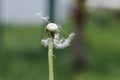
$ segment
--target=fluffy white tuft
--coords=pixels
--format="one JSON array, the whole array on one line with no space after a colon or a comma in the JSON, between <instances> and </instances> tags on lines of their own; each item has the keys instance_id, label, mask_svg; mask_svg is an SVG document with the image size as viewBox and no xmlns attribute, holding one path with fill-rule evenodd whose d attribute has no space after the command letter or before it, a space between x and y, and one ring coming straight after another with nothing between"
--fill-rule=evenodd
<instances>
[{"instance_id":1,"label":"fluffy white tuft","mask_svg":"<svg viewBox=\"0 0 120 80\"><path fill-rule=\"evenodd\" d=\"M58 39L54 39L54 44L55 48L57 48L61 49L66 47L70 45L71 40L74 38L75 34L76 33L71 33L67 39L63 39L59 40Z\"/></svg>"},{"instance_id":2,"label":"fluffy white tuft","mask_svg":"<svg viewBox=\"0 0 120 80\"><path fill-rule=\"evenodd\" d=\"M67 39L62 38L64 39L59 39L59 34L55 34L54 43L54 47L58 49L62 49L69 46L70 44L70 43L74 37L75 35L75 33L71 33L68 37ZM43 39L41 40L41 44L45 46L46 48L49 44L49 38L45 39Z\"/></svg>"},{"instance_id":3,"label":"fluffy white tuft","mask_svg":"<svg viewBox=\"0 0 120 80\"><path fill-rule=\"evenodd\" d=\"M41 44L45 46L46 47L47 47L49 43L49 39L42 39L41 42Z\"/></svg>"}]
</instances>

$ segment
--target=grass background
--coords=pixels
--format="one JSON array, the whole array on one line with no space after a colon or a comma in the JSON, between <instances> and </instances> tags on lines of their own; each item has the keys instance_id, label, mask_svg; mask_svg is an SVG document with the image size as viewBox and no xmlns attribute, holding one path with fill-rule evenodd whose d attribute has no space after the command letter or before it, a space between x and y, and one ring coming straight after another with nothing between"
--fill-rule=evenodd
<instances>
[{"instance_id":1,"label":"grass background","mask_svg":"<svg viewBox=\"0 0 120 80\"><path fill-rule=\"evenodd\" d=\"M47 48L43 47L40 42L40 41L43 37L44 29L41 25L21 25L9 24L5 24L4 26L3 41L2 48L1 46L0 53L0 80L48 80L48 73L47 54ZM89 13L87 16L87 20L84 28L85 40L85 50L89 64L89 68L87 72L83 75L81 76L85 77L85 80L120 80L120 21L116 15L116 11L107 10L99 10L93 13ZM72 74L71 67L72 58L71 60L72 55L71 51L71 47L69 47L62 50L54 50L54 53L56 56L54 60L54 64L55 80L71 80ZM62 24L63 28L63 29L69 33L73 30L73 26L70 21L68 21ZM65 37L67 36L64 32L60 33Z\"/></svg>"}]
</instances>

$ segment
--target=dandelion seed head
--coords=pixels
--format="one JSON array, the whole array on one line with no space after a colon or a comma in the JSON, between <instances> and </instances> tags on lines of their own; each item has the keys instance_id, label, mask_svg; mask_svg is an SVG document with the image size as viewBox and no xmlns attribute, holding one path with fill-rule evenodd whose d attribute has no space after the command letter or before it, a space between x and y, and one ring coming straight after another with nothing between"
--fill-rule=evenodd
<instances>
[{"instance_id":1,"label":"dandelion seed head","mask_svg":"<svg viewBox=\"0 0 120 80\"><path fill-rule=\"evenodd\" d=\"M54 23L49 23L46 27L47 30L51 32L57 32L59 30L58 26Z\"/></svg>"}]
</instances>

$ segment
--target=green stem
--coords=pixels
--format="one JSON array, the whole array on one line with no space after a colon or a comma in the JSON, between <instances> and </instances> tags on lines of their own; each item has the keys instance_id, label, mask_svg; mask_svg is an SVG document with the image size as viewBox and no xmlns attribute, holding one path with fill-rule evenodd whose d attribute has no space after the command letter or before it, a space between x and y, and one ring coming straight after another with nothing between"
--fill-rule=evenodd
<instances>
[{"instance_id":1,"label":"green stem","mask_svg":"<svg viewBox=\"0 0 120 80\"><path fill-rule=\"evenodd\" d=\"M49 69L49 80L54 80L54 76L53 67L53 38L51 37L49 41L48 52L48 57Z\"/></svg>"}]
</instances>

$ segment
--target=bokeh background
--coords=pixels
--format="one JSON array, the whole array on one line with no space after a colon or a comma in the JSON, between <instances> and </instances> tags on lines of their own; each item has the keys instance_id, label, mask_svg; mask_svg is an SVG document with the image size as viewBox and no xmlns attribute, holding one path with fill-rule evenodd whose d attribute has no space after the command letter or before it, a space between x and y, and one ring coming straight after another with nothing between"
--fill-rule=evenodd
<instances>
[{"instance_id":1,"label":"bokeh background","mask_svg":"<svg viewBox=\"0 0 120 80\"><path fill-rule=\"evenodd\" d=\"M45 16L49 16L51 22L54 22L61 26L65 32L61 31L61 36L65 37L69 36L66 33L76 32L76 36L72 42L71 46L64 49L54 49L54 55L56 56L54 59L54 66L55 80L120 80L120 0L0 0L0 80L48 80L48 69L47 48L41 45L41 41L44 37L44 30L46 23L39 16L37 17L33 16L37 13L41 12Z\"/></svg>"}]
</instances>

